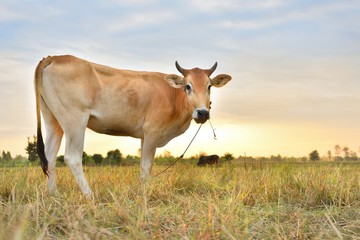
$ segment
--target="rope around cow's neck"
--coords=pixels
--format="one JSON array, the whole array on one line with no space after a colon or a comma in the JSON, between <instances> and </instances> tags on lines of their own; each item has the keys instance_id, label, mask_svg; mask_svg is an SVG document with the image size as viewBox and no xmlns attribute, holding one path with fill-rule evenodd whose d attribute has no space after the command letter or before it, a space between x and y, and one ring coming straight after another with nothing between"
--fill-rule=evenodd
<instances>
[{"instance_id":1,"label":"rope around cow's neck","mask_svg":"<svg viewBox=\"0 0 360 240\"><path fill-rule=\"evenodd\" d=\"M178 160L182 159L189 148L197 135L201 128L203 124L200 124L199 128L198 129L190 142L181 156L177 157L168 167L159 173L154 176L155 177L156 177L162 174L175 164Z\"/></svg>"},{"instance_id":2,"label":"rope around cow's neck","mask_svg":"<svg viewBox=\"0 0 360 240\"><path fill-rule=\"evenodd\" d=\"M154 176L155 177L156 177L164 173L165 172L175 164L178 160L182 159L189 148L196 137L201 128L203 124L200 124L199 128L198 129L190 142L183 153L183 154L178 157L165 169L159 173ZM209 122L213 131L214 139L217 140L215 132L215 130L212 125L210 120L209 118Z\"/></svg>"},{"instance_id":3,"label":"rope around cow's neck","mask_svg":"<svg viewBox=\"0 0 360 240\"><path fill-rule=\"evenodd\" d=\"M212 129L214 137L214 140L217 140L217 137L215 133L215 129L214 129L212 124L210 120L210 117L208 120Z\"/></svg>"}]
</instances>

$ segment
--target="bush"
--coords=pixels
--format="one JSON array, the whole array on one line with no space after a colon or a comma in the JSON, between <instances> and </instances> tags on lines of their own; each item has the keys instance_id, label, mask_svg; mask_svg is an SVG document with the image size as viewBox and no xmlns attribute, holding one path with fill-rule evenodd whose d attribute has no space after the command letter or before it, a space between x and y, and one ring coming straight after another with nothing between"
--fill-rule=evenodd
<instances>
[{"instance_id":1,"label":"bush","mask_svg":"<svg viewBox=\"0 0 360 240\"><path fill-rule=\"evenodd\" d=\"M100 165L102 162L104 158L103 157L101 154L94 154L92 157L92 158L94 161L96 165Z\"/></svg>"},{"instance_id":2,"label":"bush","mask_svg":"<svg viewBox=\"0 0 360 240\"><path fill-rule=\"evenodd\" d=\"M312 151L309 155L309 159L313 161L321 160L320 159L320 158L319 154L317 150Z\"/></svg>"}]
</instances>

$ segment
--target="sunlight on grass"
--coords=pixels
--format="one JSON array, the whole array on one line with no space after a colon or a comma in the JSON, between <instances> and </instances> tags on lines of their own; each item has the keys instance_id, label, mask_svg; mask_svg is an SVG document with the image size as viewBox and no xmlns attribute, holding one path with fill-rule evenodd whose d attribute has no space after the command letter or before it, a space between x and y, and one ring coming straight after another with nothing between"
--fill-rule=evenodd
<instances>
[{"instance_id":1,"label":"sunlight on grass","mask_svg":"<svg viewBox=\"0 0 360 240\"><path fill-rule=\"evenodd\" d=\"M0 168L0 235L6 239L147 239L151 238L166 239L263 239L332 239L341 236L345 238L360 238L360 179L358 175L360 164L344 164L314 163L310 164L278 163L276 164L250 165L245 169L242 165L226 164L219 167L204 167L200 168L186 164L178 164L160 176L151 179L148 185L148 213L146 221L139 224L137 212L139 208L137 201L137 193L139 185L139 170L138 166L114 167L85 167L85 173L95 194L95 201L88 201L81 195L73 177L67 167L57 167L57 177L60 194L56 196L47 196L46 181L39 167L9 168ZM154 170L159 172L167 166L158 166Z\"/></svg>"}]
</instances>

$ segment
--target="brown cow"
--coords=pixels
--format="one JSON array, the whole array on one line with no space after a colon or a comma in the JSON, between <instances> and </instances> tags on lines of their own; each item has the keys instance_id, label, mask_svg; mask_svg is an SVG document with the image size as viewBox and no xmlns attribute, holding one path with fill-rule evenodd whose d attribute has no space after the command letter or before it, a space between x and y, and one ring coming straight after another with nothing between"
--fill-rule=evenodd
<instances>
[{"instance_id":1,"label":"brown cow","mask_svg":"<svg viewBox=\"0 0 360 240\"><path fill-rule=\"evenodd\" d=\"M217 155L211 155L209 156L202 156L200 157L198 162L197 165L199 166L203 166L207 164L209 165L218 164L219 158L219 156Z\"/></svg>"},{"instance_id":2,"label":"brown cow","mask_svg":"<svg viewBox=\"0 0 360 240\"><path fill-rule=\"evenodd\" d=\"M65 135L66 142L64 159L71 170L83 194L92 196L92 192L84 175L81 158L83 153L85 130L89 128L98 133L120 136L129 136L141 139L141 176L143 180L150 175L156 148L163 146L175 137L180 135L187 130L192 119L197 123L205 123L209 117L210 101L210 86L221 87L231 80L230 75L222 74L210 79L211 74L215 71L217 63L212 68L204 70L199 68L189 69L183 69L176 61L176 67L183 76L173 74L167 75L163 73L121 70L89 62L72 56L50 56L42 60L38 65L35 72L35 91L36 95L38 152L41 159L42 169L48 177L48 187L50 192L56 191L55 172L55 161L63 135ZM41 128L41 120L40 111L43 116L47 133L44 147Z\"/></svg>"}]
</instances>

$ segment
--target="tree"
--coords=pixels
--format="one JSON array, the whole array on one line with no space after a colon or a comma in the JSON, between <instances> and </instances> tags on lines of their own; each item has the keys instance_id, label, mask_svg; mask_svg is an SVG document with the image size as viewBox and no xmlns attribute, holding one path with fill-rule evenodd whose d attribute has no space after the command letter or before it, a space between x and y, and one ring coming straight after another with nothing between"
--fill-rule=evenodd
<instances>
[{"instance_id":1,"label":"tree","mask_svg":"<svg viewBox=\"0 0 360 240\"><path fill-rule=\"evenodd\" d=\"M91 156L89 155L84 151L82 157L82 163L85 164L89 164L93 163L93 160Z\"/></svg>"},{"instance_id":2,"label":"tree","mask_svg":"<svg viewBox=\"0 0 360 240\"><path fill-rule=\"evenodd\" d=\"M271 155L270 160L273 161L282 161L283 159L281 155L279 153L277 156L273 155Z\"/></svg>"},{"instance_id":3,"label":"tree","mask_svg":"<svg viewBox=\"0 0 360 240\"><path fill-rule=\"evenodd\" d=\"M12 157L10 152L8 150L7 152L3 151L2 154L1 158L3 162L4 161L8 161L12 160Z\"/></svg>"},{"instance_id":4,"label":"tree","mask_svg":"<svg viewBox=\"0 0 360 240\"><path fill-rule=\"evenodd\" d=\"M233 154L232 154L228 152L226 153L222 156L222 159L226 160L224 161L229 161L234 159L234 158Z\"/></svg>"},{"instance_id":5,"label":"tree","mask_svg":"<svg viewBox=\"0 0 360 240\"><path fill-rule=\"evenodd\" d=\"M349 160L355 161L359 159L358 158L356 152L350 151L349 156Z\"/></svg>"},{"instance_id":6,"label":"tree","mask_svg":"<svg viewBox=\"0 0 360 240\"><path fill-rule=\"evenodd\" d=\"M345 146L342 150L343 151L345 156L345 160L349 160L349 147Z\"/></svg>"},{"instance_id":7,"label":"tree","mask_svg":"<svg viewBox=\"0 0 360 240\"><path fill-rule=\"evenodd\" d=\"M341 150L342 150L340 146L341 145L336 144L338 145L335 145L334 150L335 148L335 155L338 156L341 154Z\"/></svg>"},{"instance_id":8,"label":"tree","mask_svg":"<svg viewBox=\"0 0 360 240\"><path fill-rule=\"evenodd\" d=\"M105 159L105 163L107 164L116 165L114 164L119 165L121 163L122 159L122 155L119 149L115 149L117 150L112 150L107 152L107 155Z\"/></svg>"},{"instance_id":9,"label":"tree","mask_svg":"<svg viewBox=\"0 0 360 240\"><path fill-rule=\"evenodd\" d=\"M313 150L315 151L312 151L309 155L310 160L315 161L319 160L320 159L319 154L317 150Z\"/></svg>"},{"instance_id":10,"label":"tree","mask_svg":"<svg viewBox=\"0 0 360 240\"><path fill-rule=\"evenodd\" d=\"M330 150L327 152L328 160L331 160L332 158L332 154Z\"/></svg>"},{"instance_id":11,"label":"tree","mask_svg":"<svg viewBox=\"0 0 360 240\"><path fill-rule=\"evenodd\" d=\"M33 140L32 142L29 136L28 139L28 144L26 148L25 149L28 155L28 160L31 162L33 162L38 160L37 147L37 137L35 136L33 136Z\"/></svg>"},{"instance_id":12,"label":"tree","mask_svg":"<svg viewBox=\"0 0 360 240\"><path fill-rule=\"evenodd\" d=\"M28 158L21 156L23 155L17 155L12 159L15 161L19 161L17 162L22 161L26 161L27 159Z\"/></svg>"},{"instance_id":13,"label":"tree","mask_svg":"<svg viewBox=\"0 0 360 240\"><path fill-rule=\"evenodd\" d=\"M96 165L100 165L102 162L104 158L103 157L101 154L94 154L92 157Z\"/></svg>"},{"instance_id":14,"label":"tree","mask_svg":"<svg viewBox=\"0 0 360 240\"><path fill-rule=\"evenodd\" d=\"M125 165L134 165L139 163L140 161L140 157L138 156L128 155L123 159L122 164Z\"/></svg>"}]
</instances>

